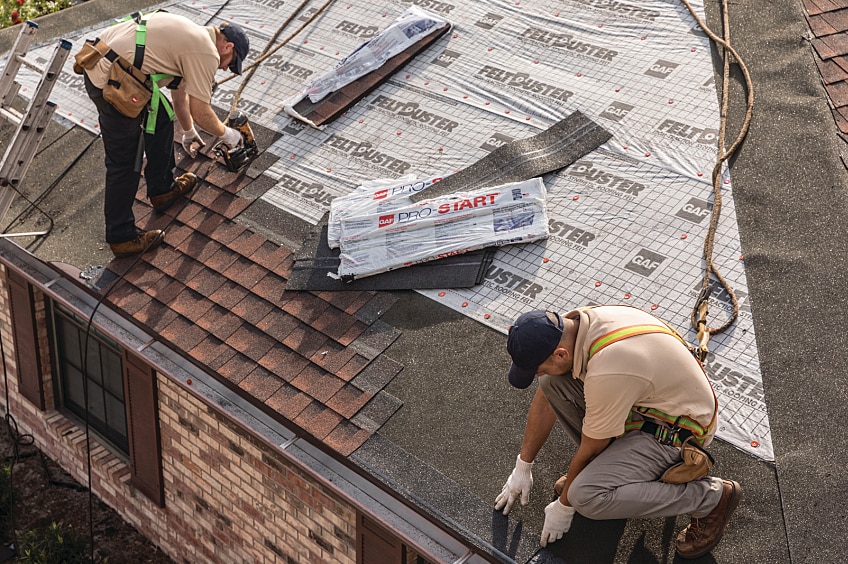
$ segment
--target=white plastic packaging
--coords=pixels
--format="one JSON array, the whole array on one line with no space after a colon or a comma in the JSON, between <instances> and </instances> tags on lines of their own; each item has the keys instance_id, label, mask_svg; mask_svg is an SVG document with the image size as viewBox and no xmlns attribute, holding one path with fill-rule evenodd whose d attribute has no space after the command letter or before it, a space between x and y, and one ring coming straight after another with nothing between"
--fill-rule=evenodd
<instances>
[{"instance_id":1,"label":"white plastic packaging","mask_svg":"<svg viewBox=\"0 0 848 564\"><path fill-rule=\"evenodd\" d=\"M328 243L330 248L339 248L342 231L342 220L349 217L364 216L377 213L383 214L390 210L406 206L411 204L410 196L425 189L445 177L446 175L417 180L414 175L408 175L397 179L368 181L359 186L355 191L348 195L336 198L331 202L328 223Z\"/></svg>"},{"instance_id":2,"label":"white plastic packaging","mask_svg":"<svg viewBox=\"0 0 848 564\"><path fill-rule=\"evenodd\" d=\"M529 242L546 238L549 234L546 204L546 190L540 177L529 180L462 193L452 194L376 213L343 217L341 221L340 256L339 276L344 280L359 278L431 260L459 254L486 247Z\"/></svg>"}]
</instances>

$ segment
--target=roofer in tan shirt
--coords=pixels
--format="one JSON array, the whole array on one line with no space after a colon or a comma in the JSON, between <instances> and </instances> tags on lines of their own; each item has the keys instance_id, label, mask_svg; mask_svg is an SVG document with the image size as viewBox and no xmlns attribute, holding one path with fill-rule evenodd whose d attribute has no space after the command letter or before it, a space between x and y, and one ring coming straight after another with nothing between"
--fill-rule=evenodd
<instances>
[{"instance_id":1,"label":"roofer in tan shirt","mask_svg":"<svg viewBox=\"0 0 848 564\"><path fill-rule=\"evenodd\" d=\"M189 172L174 180L175 165L172 120L161 106L156 114L155 132L140 134L148 112L144 111L137 117L127 117L103 98L112 63L104 56L93 68L85 71L85 86L88 94L97 107L105 151L106 176L105 199L106 240L114 254L119 257L136 254L161 243L165 234L160 230L144 231L136 227L132 208L141 173L136 167L142 148L148 160L144 170L148 197L156 211L164 211L173 203L193 190L197 179ZM204 145L194 124L222 140L228 147L235 147L241 143L241 133L222 124L211 106L212 88L216 71L227 69L239 75L249 50L249 41L243 29L234 24L222 24L218 27L203 27L182 16L161 12L142 16L146 23L145 42L141 70L145 75L166 74L181 79L163 79L158 85L170 88L175 116L184 132L180 142L192 158L196 153L195 146ZM135 58L137 21L131 19L104 30L98 38L131 64Z\"/></svg>"},{"instance_id":2,"label":"roofer in tan shirt","mask_svg":"<svg viewBox=\"0 0 848 564\"><path fill-rule=\"evenodd\" d=\"M508 380L517 388L527 388L538 375L540 383L530 407L522 445L515 467L496 500L495 507L507 515L516 499L527 505L532 484L532 464L558 419L578 447L565 476L557 482L559 497L546 507L541 546L559 539L569 530L575 511L590 519L652 518L692 514L692 523L677 536L676 549L682 558L696 558L710 551L720 540L743 492L739 483L703 475L711 468L711 458L701 449L711 442L716 429L717 401L704 371L677 334L653 315L628 306L599 306L574 310L565 315L539 310L522 314L510 328L506 347L513 361Z\"/></svg>"}]
</instances>

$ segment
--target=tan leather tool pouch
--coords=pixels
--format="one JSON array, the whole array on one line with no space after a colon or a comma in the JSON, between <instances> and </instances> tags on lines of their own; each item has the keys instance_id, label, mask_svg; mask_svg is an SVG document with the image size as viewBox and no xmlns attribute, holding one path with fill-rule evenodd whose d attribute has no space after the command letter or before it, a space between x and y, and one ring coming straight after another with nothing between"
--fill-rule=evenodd
<instances>
[{"instance_id":1,"label":"tan leather tool pouch","mask_svg":"<svg viewBox=\"0 0 848 564\"><path fill-rule=\"evenodd\" d=\"M98 40L86 40L83 46L80 50L74 57L73 71L78 74L83 74L84 70L90 70L110 51L110 47L105 42Z\"/></svg>"},{"instance_id":2,"label":"tan leather tool pouch","mask_svg":"<svg viewBox=\"0 0 848 564\"><path fill-rule=\"evenodd\" d=\"M678 484L686 483L708 475L714 464L714 460L711 455L698 444L693 437L689 437L681 447L681 454L682 462L676 464L671 467L661 476L660 481L667 483Z\"/></svg>"},{"instance_id":3,"label":"tan leather tool pouch","mask_svg":"<svg viewBox=\"0 0 848 564\"><path fill-rule=\"evenodd\" d=\"M125 116L133 118L137 117L149 102L152 96L152 85L148 77L122 57L117 57L111 66L109 79L103 89L103 97Z\"/></svg>"}]
</instances>

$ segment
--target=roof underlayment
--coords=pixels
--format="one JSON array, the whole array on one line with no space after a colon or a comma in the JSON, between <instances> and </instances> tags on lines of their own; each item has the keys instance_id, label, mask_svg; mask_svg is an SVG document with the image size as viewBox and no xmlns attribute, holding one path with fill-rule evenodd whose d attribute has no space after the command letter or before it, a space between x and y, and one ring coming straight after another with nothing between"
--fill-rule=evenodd
<instances>
[{"instance_id":1,"label":"roof underlayment","mask_svg":"<svg viewBox=\"0 0 848 564\"><path fill-rule=\"evenodd\" d=\"M660 1L629 4L585 1L561 10L550 2L413 2L451 20L453 30L335 122L319 131L283 114L281 104L391 22L409 2L335 3L300 35L260 66L238 102L254 124L282 133L267 150L274 160L263 173L269 187L260 199L314 224L322 218L333 198L351 192L361 181L413 173L422 178L467 167L505 142L531 136L578 110L614 134L610 141L560 173L545 176L552 236L546 241L499 250L483 285L468 290L429 290L422 293L502 332L519 313L530 309L592 303L626 303L649 310L681 330L687 329L689 313L700 288L703 238L707 228L712 197L709 173L715 160L719 115L708 41L684 6ZM725 204L716 239L715 262L741 298L741 317L730 331L712 340L709 373L722 405L720 437L764 460L774 459L769 430L729 176L724 177ZM279 3L232 0L225 4L190 1L160 5L199 23L233 21L245 26L257 54L292 9ZM69 63L54 93L58 115L96 132L96 115ZM727 295L717 289L711 300L712 325L719 325L729 309ZM241 79L221 84L212 102L227 110ZM67 38L77 43L97 35L96 27ZM54 46L46 45L30 57L43 60Z\"/></svg>"}]
</instances>

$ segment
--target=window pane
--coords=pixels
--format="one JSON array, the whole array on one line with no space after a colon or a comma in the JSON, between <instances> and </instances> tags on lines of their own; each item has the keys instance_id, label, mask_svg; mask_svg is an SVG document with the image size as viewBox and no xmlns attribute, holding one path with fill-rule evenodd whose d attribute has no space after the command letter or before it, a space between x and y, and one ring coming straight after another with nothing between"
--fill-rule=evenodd
<instances>
[{"instance_id":1,"label":"window pane","mask_svg":"<svg viewBox=\"0 0 848 564\"><path fill-rule=\"evenodd\" d=\"M103 375L104 385L107 391L118 399L123 401L124 395L122 365L120 356L110 349L102 347Z\"/></svg>"},{"instance_id":2,"label":"window pane","mask_svg":"<svg viewBox=\"0 0 848 564\"><path fill-rule=\"evenodd\" d=\"M84 393L82 381L81 372L74 367L66 365L63 371L63 384L62 388L64 393L65 402L74 404L78 412L83 413L84 397Z\"/></svg>"},{"instance_id":3,"label":"window pane","mask_svg":"<svg viewBox=\"0 0 848 564\"><path fill-rule=\"evenodd\" d=\"M106 399L106 422L109 428L113 430L117 434L121 436L126 436L126 421L124 404L112 396L107 394Z\"/></svg>"},{"instance_id":4,"label":"window pane","mask_svg":"<svg viewBox=\"0 0 848 564\"><path fill-rule=\"evenodd\" d=\"M60 317L57 321L57 331L59 335L60 354L65 362L72 365L77 368L81 368L81 354L79 346L78 333L76 327L69 321Z\"/></svg>"},{"instance_id":5,"label":"window pane","mask_svg":"<svg viewBox=\"0 0 848 564\"><path fill-rule=\"evenodd\" d=\"M100 351L101 347L99 343L94 339L94 335L90 335L88 339L87 350L87 361L86 370L90 380L102 386ZM86 346L84 333L83 336L83 349L84 351Z\"/></svg>"},{"instance_id":6,"label":"window pane","mask_svg":"<svg viewBox=\"0 0 848 564\"><path fill-rule=\"evenodd\" d=\"M96 418L102 422L106 421L103 389L98 385L90 380L89 379L88 388L89 411L90 417Z\"/></svg>"}]
</instances>

